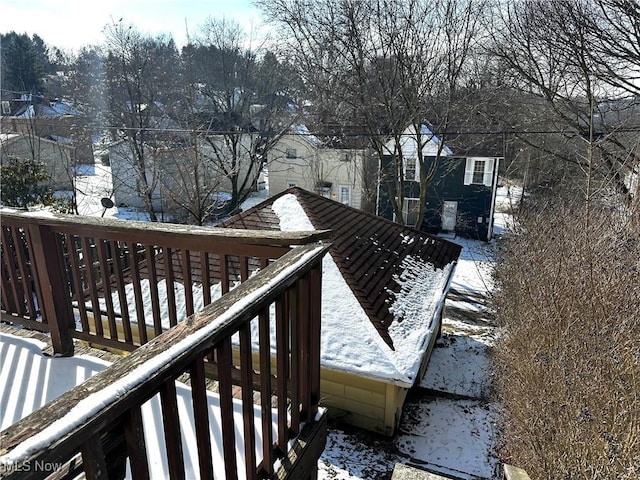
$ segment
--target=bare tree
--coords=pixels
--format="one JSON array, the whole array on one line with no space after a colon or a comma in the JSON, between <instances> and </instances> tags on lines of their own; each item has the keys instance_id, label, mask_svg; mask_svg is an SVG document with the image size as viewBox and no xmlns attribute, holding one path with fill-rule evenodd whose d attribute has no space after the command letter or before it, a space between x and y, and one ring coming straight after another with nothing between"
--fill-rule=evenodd
<instances>
[{"instance_id":1,"label":"bare tree","mask_svg":"<svg viewBox=\"0 0 640 480\"><path fill-rule=\"evenodd\" d=\"M201 36L197 44L186 47L183 51L189 83L202 95L201 103L194 112L191 123L199 133L199 139L207 145L202 152L222 180L220 185L230 192L229 213L236 212L255 187L267 153L293 122L297 112L293 102L295 83L289 75L290 71L271 54L252 47L245 33L238 24L224 20L209 19L203 27Z\"/></svg>"},{"instance_id":2,"label":"bare tree","mask_svg":"<svg viewBox=\"0 0 640 480\"><path fill-rule=\"evenodd\" d=\"M202 140L205 132L198 130L200 124L193 119L197 114L199 100L201 100L201 94L196 85L185 84L180 101L173 105L173 118L181 127L174 139L163 151L157 152L159 171L159 187L173 221L202 225L214 218L215 214L223 213L228 202L222 190L223 175L219 171L206 142Z\"/></svg>"},{"instance_id":3,"label":"bare tree","mask_svg":"<svg viewBox=\"0 0 640 480\"><path fill-rule=\"evenodd\" d=\"M604 5L618 2L600 2L600 7L595 2L564 0L553 1L536 0L513 3L504 9L491 52L501 61L511 85L525 94L523 99L531 98L529 105L543 106L544 123L538 115L522 122L520 130L550 130L566 146L562 149L548 149L535 139L543 139L548 144L551 133L544 136L519 135L523 141L575 166L582 174L572 182L581 190L587 209L593 198L610 195L611 189L623 196L625 204L630 205L632 197L626 177L629 171L638 168L633 151L638 147L627 141L628 131L621 120L621 112L625 110L632 116L631 102L621 97L621 87L634 82L627 69L620 67L620 61L613 61L621 54L606 46L602 39L616 37L619 27L606 18Z\"/></svg>"},{"instance_id":4,"label":"bare tree","mask_svg":"<svg viewBox=\"0 0 640 480\"><path fill-rule=\"evenodd\" d=\"M421 201L417 218L420 227L427 188L432 179L444 147L445 138L455 97L454 93L465 73L466 66L479 29L478 21L484 5L483 1L425 0L378 0L370 3L353 0L308 3L300 0L257 1L270 19L279 24L290 43L287 48L311 91L318 123L335 121L359 125L370 139L371 147L378 155L381 168L381 181L386 184L396 218L402 222L404 175L405 166L409 155L413 155L421 167L419 180ZM441 140L435 162L428 165L422 155L422 148L436 136ZM426 121L431 123L429 130L423 127ZM413 143L410 154L405 151Z\"/></svg>"},{"instance_id":5,"label":"bare tree","mask_svg":"<svg viewBox=\"0 0 640 480\"><path fill-rule=\"evenodd\" d=\"M161 37L154 39L142 36L133 26L128 26L120 22L109 25L105 28L106 42L106 70L109 111L108 121L114 136L124 142L128 148L129 154L122 157L130 162L129 168L125 169L127 176L114 177L114 189L117 183L133 181L137 190L152 221L158 221L158 210L161 206L157 197L158 187L158 165L154 158L154 149L163 148L165 142L171 138L167 131L166 101L170 99L174 91L173 87L177 81L175 67L178 63L178 54L172 41Z\"/></svg>"}]
</instances>

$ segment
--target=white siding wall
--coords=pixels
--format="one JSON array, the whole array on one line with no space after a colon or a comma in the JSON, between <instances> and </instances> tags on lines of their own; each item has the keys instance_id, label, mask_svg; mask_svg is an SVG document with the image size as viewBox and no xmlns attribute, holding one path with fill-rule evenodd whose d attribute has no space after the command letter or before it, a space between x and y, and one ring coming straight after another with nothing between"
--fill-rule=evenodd
<instances>
[{"instance_id":1,"label":"white siding wall","mask_svg":"<svg viewBox=\"0 0 640 480\"><path fill-rule=\"evenodd\" d=\"M357 150L318 148L300 135L287 135L281 139L268 155L269 185L270 195L275 195L287 189L291 184L312 192L317 192L317 182L321 180L332 183L329 193L330 198L339 201L339 186L351 186L350 206L361 208L362 190L362 165L364 157L364 150ZM296 149L296 158L287 158L287 150ZM344 160L344 154L349 155L349 160Z\"/></svg>"}]
</instances>

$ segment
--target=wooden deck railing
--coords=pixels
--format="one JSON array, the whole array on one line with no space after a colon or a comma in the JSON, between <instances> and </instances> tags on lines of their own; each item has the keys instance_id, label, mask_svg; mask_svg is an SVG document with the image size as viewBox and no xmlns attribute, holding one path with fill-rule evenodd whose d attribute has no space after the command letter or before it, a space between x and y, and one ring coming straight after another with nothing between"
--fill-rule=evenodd
<instances>
[{"instance_id":1,"label":"wooden deck railing","mask_svg":"<svg viewBox=\"0 0 640 480\"><path fill-rule=\"evenodd\" d=\"M185 452L197 448L199 478L213 478L212 449L216 448L211 430L204 372L205 358L215 357L218 373L221 418L220 422L225 478L309 478L315 475L318 460L326 439L326 418L318 407L320 380L320 305L322 258L329 246L317 243L295 248L199 312L146 343L102 372L0 433L0 470L7 479L46 478L52 466L58 466L56 478L75 478L82 470L88 479L123 478L126 458L133 478L153 478L149 460L164 454L171 479L185 478ZM162 429L166 448L163 452L149 451L143 429L143 404L157 395L161 404ZM189 372L196 442L185 446L180 439L185 419L178 417L176 382L185 372ZM243 422L240 426L234 423L232 385L232 348L239 350L238 373ZM254 393L260 393L260 421L254 424ZM244 454L240 460L236 455L235 438L243 435ZM38 228L41 235L52 227L48 225ZM277 427L272 426L272 413L277 415ZM255 388L254 375L259 375L259 387ZM114 242L119 241L119 234L113 232ZM51 249L57 251L59 242L54 242ZM274 354L276 359L273 372L271 359ZM277 401L272 398L272 391L277 392ZM3 224L3 235L10 233ZM37 263L38 275L43 273Z\"/></svg>"},{"instance_id":2,"label":"wooden deck railing","mask_svg":"<svg viewBox=\"0 0 640 480\"><path fill-rule=\"evenodd\" d=\"M263 267L290 250L291 246L311 243L327 237L327 232L285 233L280 232L218 229L68 216L37 217L30 214L2 212L2 259L1 268L2 320L20 324L50 333L54 352L59 355L73 355L73 337L94 343L126 350L133 350L193 313L250 276L253 271Z\"/></svg>"}]
</instances>

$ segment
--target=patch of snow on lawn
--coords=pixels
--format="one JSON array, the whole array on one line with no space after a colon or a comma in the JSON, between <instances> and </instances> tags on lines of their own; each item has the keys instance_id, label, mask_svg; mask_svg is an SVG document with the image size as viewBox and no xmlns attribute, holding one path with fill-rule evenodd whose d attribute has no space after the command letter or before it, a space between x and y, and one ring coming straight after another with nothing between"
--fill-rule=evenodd
<instances>
[{"instance_id":1,"label":"patch of snow on lawn","mask_svg":"<svg viewBox=\"0 0 640 480\"><path fill-rule=\"evenodd\" d=\"M421 387L452 394L477 398L485 398L490 392L490 361L487 353L488 349L487 343L480 338L468 335L443 333L442 337L436 344L425 375L420 383Z\"/></svg>"},{"instance_id":2,"label":"patch of snow on lawn","mask_svg":"<svg viewBox=\"0 0 640 480\"><path fill-rule=\"evenodd\" d=\"M493 447L496 443L495 427L498 417L498 413L495 408L485 402L472 400L454 400L438 398L423 400L413 403L406 403L400 428L400 433L396 438L395 442L400 451L411 457L410 463L428 465L429 470L468 479L485 478L496 478L497 461L493 455Z\"/></svg>"}]
</instances>

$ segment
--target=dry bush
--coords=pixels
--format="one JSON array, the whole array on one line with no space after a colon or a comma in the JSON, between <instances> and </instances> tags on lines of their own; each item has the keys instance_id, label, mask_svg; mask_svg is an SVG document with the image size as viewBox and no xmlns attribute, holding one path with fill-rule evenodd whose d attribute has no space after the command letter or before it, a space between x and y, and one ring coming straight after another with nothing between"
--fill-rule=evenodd
<instances>
[{"instance_id":1,"label":"dry bush","mask_svg":"<svg viewBox=\"0 0 640 480\"><path fill-rule=\"evenodd\" d=\"M587 225L583 209L556 207L526 211L518 220L518 229L503 244L496 270L495 309L505 333L496 350L496 391L504 410L502 460L526 469L533 479L637 479L640 473L640 232L612 210L591 211Z\"/></svg>"}]
</instances>

